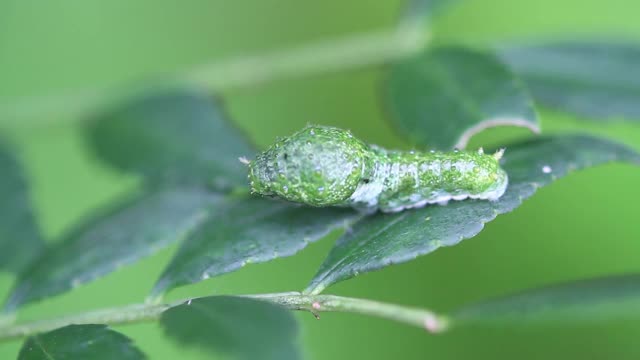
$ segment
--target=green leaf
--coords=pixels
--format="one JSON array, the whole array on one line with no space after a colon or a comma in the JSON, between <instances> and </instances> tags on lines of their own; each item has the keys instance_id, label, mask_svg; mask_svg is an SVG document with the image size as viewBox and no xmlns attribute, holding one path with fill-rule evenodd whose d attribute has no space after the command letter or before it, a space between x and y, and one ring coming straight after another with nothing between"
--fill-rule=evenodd
<instances>
[{"instance_id":1,"label":"green leaf","mask_svg":"<svg viewBox=\"0 0 640 360\"><path fill-rule=\"evenodd\" d=\"M453 148L464 148L473 135L489 127L509 125L525 127L536 133L540 131L538 120L531 98L524 87L511 71L492 54L484 53L461 48L441 48L422 53L395 64L392 68L385 89L390 114L393 122L404 136L408 138L414 145L424 145L445 150Z\"/></svg>"},{"instance_id":2,"label":"green leaf","mask_svg":"<svg viewBox=\"0 0 640 360\"><path fill-rule=\"evenodd\" d=\"M124 360L135 360L146 359L145 355L133 345L131 340L125 336L108 328L104 325L71 325L49 332L32 336L25 341L19 354L18 360L73 360L77 359L88 360L109 360L113 359Z\"/></svg>"},{"instance_id":3,"label":"green leaf","mask_svg":"<svg viewBox=\"0 0 640 360\"><path fill-rule=\"evenodd\" d=\"M501 50L502 58L513 67L516 72L523 77L537 101L546 106L572 112L595 119L605 121L615 117L640 119L640 74L637 70L637 65L640 61L640 44L609 43L599 42L566 42L537 46L508 48Z\"/></svg>"},{"instance_id":4,"label":"green leaf","mask_svg":"<svg viewBox=\"0 0 640 360\"><path fill-rule=\"evenodd\" d=\"M577 281L549 286L542 288L524 291L519 293L465 306L452 314L450 321L453 326L477 324L501 325L510 324L526 325L533 323L585 323L637 318L637 311L640 305L640 274L632 274Z\"/></svg>"},{"instance_id":5,"label":"green leaf","mask_svg":"<svg viewBox=\"0 0 640 360\"><path fill-rule=\"evenodd\" d=\"M247 142L240 132L228 122L219 106L208 96L192 92L172 92L151 96L131 103L97 118L88 129L91 143L100 157L116 167L141 174L151 183L205 184L220 189L246 185L246 167L238 161L238 157L254 155L255 151Z\"/></svg>"},{"instance_id":6,"label":"green leaf","mask_svg":"<svg viewBox=\"0 0 640 360\"><path fill-rule=\"evenodd\" d=\"M318 294L330 285L362 273L373 271L395 263L407 262L419 256L427 254L443 246L451 246L478 234L486 223L494 219L497 215L512 211L521 204L523 200L534 194L537 188L544 186L574 170L614 161L630 162L640 165L640 154L625 146L596 137L575 135L558 135L538 138L508 147L502 165L509 175L510 184L505 194L496 202L472 200L451 202L445 206L428 206L420 209L394 214L377 214L358 223L338 241L307 289L307 293Z\"/></svg>"},{"instance_id":7,"label":"green leaf","mask_svg":"<svg viewBox=\"0 0 640 360\"><path fill-rule=\"evenodd\" d=\"M28 185L20 165L7 148L0 142L0 200L0 247L0 269L19 272L39 254L44 247L44 242L34 216L29 196Z\"/></svg>"},{"instance_id":8,"label":"green leaf","mask_svg":"<svg viewBox=\"0 0 640 360\"><path fill-rule=\"evenodd\" d=\"M23 304L61 293L105 275L123 266L150 255L184 237L203 223L215 205L220 202L220 196L200 189L174 189L146 195L142 198L119 207L109 215L104 217L99 216L83 224L62 242L48 251L20 276L5 306L5 311L12 311Z\"/></svg>"},{"instance_id":9,"label":"green leaf","mask_svg":"<svg viewBox=\"0 0 640 360\"><path fill-rule=\"evenodd\" d=\"M190 345L195 345L228 355L235 359L244 360L252 360L257 359L272 360L301 359L300 353L297 347L297 325L291 313L281 307L261 301L238 297L221 296L196 299L170 309L163 313L161 322L167 334L181 342Z\"/></svg>"},{"instance_id":10,"label":"green leaf","mask_svg":"<svg viewBox=\"0 0 640 360\"><path fill-rule=\"evenodd\" d=\"M259 263L293 255L303 249L311 242L321 239L334 229L346 226L361 215L351 210L331 208L311 208L289 203L257 198L248 198L229 203L221 211L221 216L212 219L186 240L165 271L153 290L154 297L176 286L197 282L215 276L237 270L249 263Z\"/></svg>"}]
</instances>

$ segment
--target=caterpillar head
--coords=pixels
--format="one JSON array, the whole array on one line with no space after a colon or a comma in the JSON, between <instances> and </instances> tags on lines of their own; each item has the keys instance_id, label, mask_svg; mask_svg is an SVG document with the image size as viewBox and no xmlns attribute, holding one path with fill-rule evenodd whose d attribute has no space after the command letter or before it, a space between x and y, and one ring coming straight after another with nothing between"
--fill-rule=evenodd
<instances>
[{"instance_id":1,"label":"caterpillar head","mask_svg":"<svg viewBox=\"0 0 640 360\"><path fill-rule=\"evenodd\" d=\"M508 174L500 166L500 161L504 155L505 149L500 149L491 155L485 155L482 148L478 151L478 157L476 157L475 162L477 165L472 176L465 180L466 183L471 184L469 189L473 192L482 195L474 197L477 198L491 200L497 200L504 194L508 185Z\"/></svg>"},{"instance_id":2,"label":"caterpillar head","mask_svg":"<svg viewBox=\"0 0 640 360\"><path fill-rule=\"evenodd\" d=\"M502 168L498 168L495 173L494 180L490 182L487 186L483 197L480 197L485 199L494 201L499 199L506 191L508 184L508 176L506 172Z\"/></svg>"},{"instance_id":3,"label":"caterpillar head","mask_svg":"<svg viewBox=\"0 0 640 360\"><path fill-rule=\"evenodd\" d=\"M332 127L316 126L309 126L302 130L277 142L249 163L249 180L252 193L268 196L276 196L294 202L300 202L316 206L325 206L342 204L355 190L359 183L365 168L369 150L366 144L355 138L348 131Z\"/></svg>"}]
</instances>

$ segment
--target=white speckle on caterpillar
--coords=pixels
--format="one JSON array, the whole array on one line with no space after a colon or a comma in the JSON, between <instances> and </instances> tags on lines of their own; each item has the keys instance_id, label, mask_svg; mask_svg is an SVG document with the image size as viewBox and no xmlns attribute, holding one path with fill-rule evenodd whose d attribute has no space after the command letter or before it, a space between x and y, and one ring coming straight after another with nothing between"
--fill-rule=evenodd
<instances>
[{"instance_id":1,"label":"white speckle on caterpillar","mask_svg":"<svg viewBox=\"0 0 640 360\"><path fill-rule=\"evenodd\" d=\"M354 203L360 203L365 204L369 207L376 207L378 203L379 196L383 191L385 187L383 181L371 181L367 183L357 187L353 194L350 196L350 201Z\"/></svg>"}]
</instances>

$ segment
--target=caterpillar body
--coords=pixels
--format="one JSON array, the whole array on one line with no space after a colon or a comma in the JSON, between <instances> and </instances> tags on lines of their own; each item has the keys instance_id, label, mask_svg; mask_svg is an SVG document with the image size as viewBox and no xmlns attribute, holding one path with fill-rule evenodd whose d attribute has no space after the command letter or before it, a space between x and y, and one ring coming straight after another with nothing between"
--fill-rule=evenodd
<instances>
[{"instance_id":1,"label":"caterpillar body","mask_svg":"<svg viewBox=\"0 0 640 360\"><path fill-rule=\"evenodd\" d=\"M489 155L480 150L476 152L459 151L445 152L392 151L373 145L369 145L354 137L349 131L326 126L309 126L289 137L281 139L251 161L241 158L249 167L249 182L252 193L319 207L326 206L348 206L367 212L396 212L411 208L417 208L430 204L467 199L498 200L504 193L508 184L508 174L498 165L504 150Z\"/></svg>"}]
</instances>

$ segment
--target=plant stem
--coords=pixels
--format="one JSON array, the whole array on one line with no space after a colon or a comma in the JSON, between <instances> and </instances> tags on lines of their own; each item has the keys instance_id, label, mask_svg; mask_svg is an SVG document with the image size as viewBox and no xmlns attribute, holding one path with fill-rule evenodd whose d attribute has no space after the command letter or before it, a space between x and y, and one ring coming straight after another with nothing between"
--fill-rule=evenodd
<instances>
[{"instance_id":1,"label":"plant stem","mask_svg":"<svg viewBox=\"0 0 640 360\"><path fill-rule=\"evenodd\" d=\"M226 59L162 79L108 89L89 88L63 93L50 94L9 99L5 98L0 104L0 116L18 124L25 118L39 117L38 123L76 118L132 96L136 96L161 87L195 87L210 91L218 91L249 87L253 88L257 85L278 80L380 64L412 54L424 48L431 38L422 26L411 26L405 25L389 30L358 34L336 39L327 40L264 54L247 55Z\"/></svg>"},{"instance_id":2,"label":"plant stem","mask_svg":"<svg viewBox=\"0 0 640 360\"><path fill-rule=\"evenodd\" d=\"M89 312L56 318L6 326L0 328L0 341L23 337L38 333L50 331L62 327L73 324L108 324L112 325L152 321L158 319L161 314L173 306L162 304L158 305L146 304L136 304L124 307L103 309Z\"/></svg>"},{"instance_id":3,"label":"plant stem","mask_svg":"<svg viewBox=\"0 0 640 360\"><path fill-rule=\"evenodd\" d=\"M317 316L318 312L337 312L354 313L382 318L422 328L432 333L438 333L446 330L448 326L448 319L429 310L386 303L365 299L353 298L331 295L307 295L296 293L294 295L288 294L274 294L250 295L250 297L268 301L278 304L292 310L305 310L310 312Z\"/></svg>"},{"instance_id":4,"label":"plant stem","mask_svg":"<svg viewBox=\"0 0 640 360\"><path fill-rule=\"evenodd\" d=\"M305 295L295 292L281 293L250 295L239 295L273 303L291 310L302 310L312 312L317 318L317 313L324 312L340 312L355 313L377 317L423 328L432 333L442 332L447 329L447 319L428 310L415 308L363 299L352 298L330 295ZM72 324L102 324L117 325L153 321L158 320L164 311L193 299L184 299L168 304L136 304L122 307L110 308L51 319L4 326L0 327L0 341L4 341L49 331Z\"/></svg>"},{"instance_id":5,"label":"plant stem","mask_svg":"<svg viewBox=\"0 0 640 360\"><path fill-rule=\"evenodd\" d=\"M194 85L208 89L225 90L256 85L277 80L378 64L404 57L423 48L428 40L427 34L412 27L406 26L393 31L380 31L354 35L338 39L326 40L273 53L247 56L221 61L186 73L179 79L187 85Z\"/></svg>"}]
</instances>

